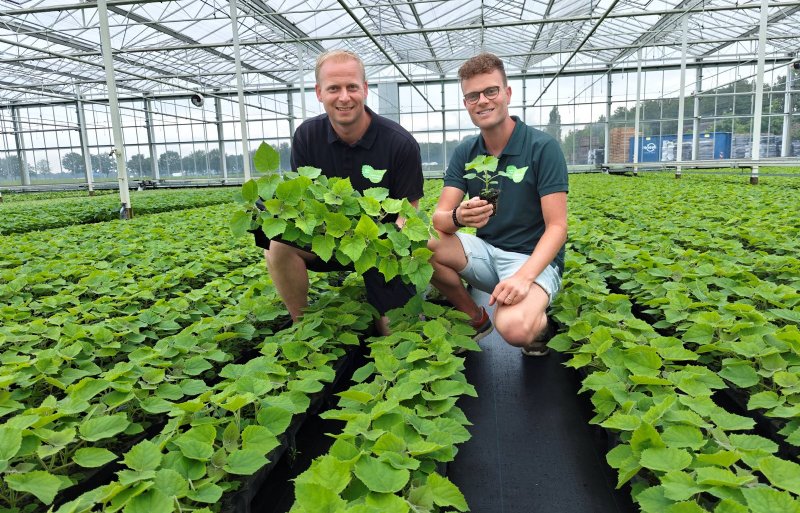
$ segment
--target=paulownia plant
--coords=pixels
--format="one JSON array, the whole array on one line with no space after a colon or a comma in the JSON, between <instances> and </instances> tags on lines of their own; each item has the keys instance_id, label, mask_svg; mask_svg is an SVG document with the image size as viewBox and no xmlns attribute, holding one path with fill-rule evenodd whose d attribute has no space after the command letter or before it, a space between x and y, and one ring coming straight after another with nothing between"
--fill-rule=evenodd
<instances>
[{"instance_id":1,"label":"paulownia plant","mask_svg":"<svg viewBox=\"0 0 800 513\"><path fill-rule=\"evenodd\" d=\"M498 158L492 155L477 155L473 160L465 164L465 170L473 171L464 175L465 180L478 179L483 183L479 198L488 201L493 207L493 211L492 216L496 214L500 190L496 188L500 177L507 177L515 183L521 182L524 177L528 167L518 168L512 165L501 171L497 171L497 167L499 162Z\"/></svg>"},{"instance_id":2,"label":"paulownia plant","mask_svg":"<svg viewBox=\"0 0 800 513\"><path fill-rule=\"evenodd\" d=\"M279 161L277 151L263 142L253 157L257 171L269 174L242 184L241 195L237 199L243 208L235 213L230 224L236 236L260 228L269 239L278 239L310 251L326 262L334 258L343 265L352 264L359 274L376 267L388 281L397 276L421 290L430 283L432 268L428 261L432 253L427 248L427 242L433 233L426 215L416 210L407 199L389 198L388 188L374 187L358 193L347 178L326 177L319 168L301 167L295 172L278 173ZM386 172L364 165L362 174L373 183L378 183ZM391 222L399 216L402 222Z\"/></svg>"}]
</instances>

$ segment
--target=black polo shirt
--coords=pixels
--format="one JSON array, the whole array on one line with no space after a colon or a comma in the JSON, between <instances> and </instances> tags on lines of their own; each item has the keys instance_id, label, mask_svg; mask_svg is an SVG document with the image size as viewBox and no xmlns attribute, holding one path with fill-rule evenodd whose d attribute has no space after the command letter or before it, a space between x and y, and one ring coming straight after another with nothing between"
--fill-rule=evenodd
<instances>
[{"instance_id":1,"label":"black polo shirt","mask_svg":"<svg viewBox=\"0 0 800 513\"><path fill-rule=\"evenodd\" d=\"M410 133L397 123L374 113L371 109L365 107L371 118L370 125L362 138L352 145L343 142L334 131L326 113L304 121L297 129L293 138L291 156L291 166L293 170L303 166L312 166L321 169L323 174L329 177L349 177L354 188L359 191L372 187L386 187L390 197L398 199L407 198L410 202L420 199L423 194L423 179L419 144ZM377 170L387 170L381 182L374 184L362 176L361 168L366 164Z\"/></svg>"},{"instance_id":2,"label":"black polo shirt","mask_svg":"<svg viewBox=\"0 0 800 513\"><path fill-rule=\"evenodd\" d=\"M396 199L419 200L423 195L423 180L420 149L415 139L401 125L377 114L365 107L371 118L370 125L362 138L352 145L343 142L334 131L326 113L306 120L296 130L292 140L291 166L294 171L303 166L319 167L327 177L349 177L354 188L359 191L374 187L386 187L389 191L389 196ZM374 184L362 176L361 168L365 163L377 170L387 170L380 183ZM252 231L257 247L269 249L269 241L260 228ZM396 213L385 217L382 222L393 222L397 217ZM263 209L263 203L258 207ZM311 270L324 270L315 268Z\"/></svg>"}]
</instances>

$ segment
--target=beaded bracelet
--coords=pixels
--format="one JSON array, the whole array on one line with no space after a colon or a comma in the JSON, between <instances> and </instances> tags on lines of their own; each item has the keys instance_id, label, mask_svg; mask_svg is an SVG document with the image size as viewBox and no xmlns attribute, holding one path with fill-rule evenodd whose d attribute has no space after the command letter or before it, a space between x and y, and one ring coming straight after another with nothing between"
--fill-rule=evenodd
<instances>
[{"instance_id":1,"label":"beaded bracelet","mask_svg":"<svg viewBox=\"0 0 800 513\"><path fill-rule=\"evenodd\" d=\"M463 224L458 221L457 216L457 210L458 206L452 210L452 218L454 225L458 228L464 227L467 226Z\"/></svg>"}]
</instances>

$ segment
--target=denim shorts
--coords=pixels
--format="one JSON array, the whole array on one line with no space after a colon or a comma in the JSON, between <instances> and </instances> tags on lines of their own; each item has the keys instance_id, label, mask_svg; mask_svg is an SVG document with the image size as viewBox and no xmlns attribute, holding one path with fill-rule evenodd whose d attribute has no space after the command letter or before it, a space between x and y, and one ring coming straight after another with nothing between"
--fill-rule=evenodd
<instances>
[{"instance_id":1,"label":"denim shorts","mask_svg":"<svg viewBox=\"0 0 800 513\"><path fill-rule=\"evenodd\" d=\"M466 267L459 273L462 278L476 289L491 293L500 281L513 275L528 259L530 255L508 251L497 248L473 235L456 232L465 252L467 259ZM549 304L555 299L561 287L562 281L561 275L556 265L551 262L534 281L549 295Z\"/></svg>"}]
</instances>

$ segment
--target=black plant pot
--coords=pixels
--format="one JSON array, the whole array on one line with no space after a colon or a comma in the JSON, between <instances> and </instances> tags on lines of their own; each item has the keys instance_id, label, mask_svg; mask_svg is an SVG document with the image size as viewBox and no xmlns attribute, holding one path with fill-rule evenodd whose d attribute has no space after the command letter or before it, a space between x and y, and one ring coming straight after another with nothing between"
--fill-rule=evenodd
<instances>
[{"instance_id":1,"label":"black plant pot","mask_svg":"<svg viewBox=\"0 0 800 513\"><path fill-rule=\"evenodd\" d=\"M496 215L498 202L500 191L497 189L490 189L490 190L479 193L479 198L488 202L492 205L493 209L491 216Z\"/></svg>"}]
</instances>

